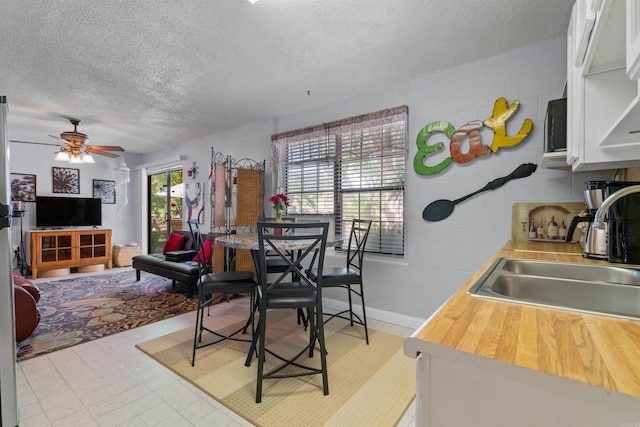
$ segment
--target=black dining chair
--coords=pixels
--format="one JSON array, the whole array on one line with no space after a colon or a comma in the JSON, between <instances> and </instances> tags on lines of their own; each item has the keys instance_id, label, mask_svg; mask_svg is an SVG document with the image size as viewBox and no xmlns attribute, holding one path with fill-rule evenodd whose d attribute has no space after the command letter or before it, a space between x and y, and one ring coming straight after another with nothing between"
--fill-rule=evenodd
<instances>
[{"instance_id":1,"label":"black dining chair","mask_svg":"<svg viewBox=\"0 0 640 427\"><path fill-rule=\"evenodd\" d=\"M289 263L284 260L277 254L276 254L271 251L267 251L266 255L266 264L267 274L275 274L285 272L289 267ZM290 234L295 232L285 224L295 223L296 219L295 217L282 217L281 220L282 227L273 228L274 234L282 233L285 234ZM297 322L299 324L303 324L306 329L308 325L306 317L302 309L298 309ZM295 258L295 252L290 250L285 252L290 259ZM265 218L259 220L265 222L275 222L275 218ZM292 281L296 280L293 272L292 274Z\"/></svg>"},{"instance_id":2,"label":"black dining chair","mask_svg":"<svg viewBox=\"0 0 640 427\"><path fill-rule=\"evenodd\" d=\"M257 331L258 343L258 358L256 404L261 402L263 380L320 374L322 378L324 395L329 394L324 329L322 318L322 279L316 282L310 281L304 274L304 267L317 251L318 270L322 272L327 241L328 223L293 223L287 225L293 232L275 235L273 231L280 223L264 222L257 222L259 249L257 255L259 279L258 283L259 319ZM265 338L268 331L267 323L268 311L272 309L292 309L306 309L310 342L294 356L288 359L265 347ZM274 278L267 279L266 255L268 251L277 254L288 266L286 270L276 274ZM319 345L320 368L306 364L298 359L307 352L309 357L313 357L316 341ZM267 372L263 372L267 352L282 363ZM309 230L312 234L297 233L298 230ZM294 251L295 257L291 258L289 251Z\"/></svg>"},{"instance_id":3,"label":"black dining chair","mask_svg":"<svg viewBox=\"0 0 640 427\"><path fill-rule=\"evenodd\" d=\"M366 344L369 344L367 321L363 289L363 261L366 244L371 227L372 221L368 220L353 219L350 234L347 250L346 266L326 269L322 272L312 264L308 272L309 278L313 281L317 281L321 278L323 287L326 288L338 287L347 289L348 296L349 308L337 313L323 313L328 317L324 323L336 317L350 321L351 326L358 324L364 327ZM362 318L353 309L353 305L352 296L360 297L362 307Z\"/></svg>"},{"instance_id":4,"label":"black dining chair","mask_svg":"<svg viewBox=\"0 0 640 427\"><path fill-rule=\"evenodd\" d=\"M268 274L281 273L287 270L290 264L286 262L278 255L271 251L267 251L266 255L266 266ZM293 231L286 225L295 222L295 217L282 217L281 227L277 227L273 229L275 235L277 229L279 233L285 233L289 234ZM267 222L271 222L275 223L275 218L262 218L258 221ZM294 255L292 251L286 251L290 258Z\"/></svg>"},{"instance_id":5,"label":"black dining chair","mask_svg":"<svg viewBox=\"0 0 640 427\"><path fill-rule=\"evenodd\" d=\"M211 272L211 252L205 247L204 240L198 226L198 220L189 220L188 224L193 240L199 271L199 279L197 283L197 293L198 303L192 357L192 366L195 365L196 350L218 343L225 340L229 340L252 343L254 331L254 306L257 284L255 273L248 271L236 271L216 273ZM204 326L204 311L218 299L226 299L235 294L250 294L249 315L246 324L239 329L230 333L223 333ZM251 326L252 334L252 339L237 337L240 332L246 333L249 326ZM214 336L211 341L203 342L202 337L204 332L208 332ZM209 247L213 249L213 242L211 242Z\"/></svg>"}]
</instances>

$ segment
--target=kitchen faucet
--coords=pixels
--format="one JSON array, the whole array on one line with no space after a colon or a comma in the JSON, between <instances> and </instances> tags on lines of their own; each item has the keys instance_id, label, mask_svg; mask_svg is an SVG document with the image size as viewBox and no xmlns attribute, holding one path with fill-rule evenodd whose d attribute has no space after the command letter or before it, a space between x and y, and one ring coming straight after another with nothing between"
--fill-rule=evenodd
<instances>
[{"instance_id":1,"label":"kitchen faucet","mask_svg":"<svg viewBox=\"0 0 640 427\"><path fill-rule=\"evenodd\" d=\"M608 212L610 208L614 203L622 198L634 193L640 193L640 185L633 185L622 188L606 198L602 204L597 210L594 216L592 224L588 231L587 237L585 241L584 252L585 257L596 258L607 258L609 254L606 241L607 239L607 228L603 218Z\"/></svg>"},{"instance_id":2,"label":"kitchen faucet","mask_svg":"<svg viewBox=\"0 0 640 427\"><path fill-rule=\"evenodd\" d=\"M632 185L634 186L625 187L617 191L608 197L597 210L594 217L594 220L591 227L595 229L604 229L604 222L602 218L608 211L611 205L620 199L630 194L636 193L640 192L640 185Z\"/></svg>"}]
</instances>

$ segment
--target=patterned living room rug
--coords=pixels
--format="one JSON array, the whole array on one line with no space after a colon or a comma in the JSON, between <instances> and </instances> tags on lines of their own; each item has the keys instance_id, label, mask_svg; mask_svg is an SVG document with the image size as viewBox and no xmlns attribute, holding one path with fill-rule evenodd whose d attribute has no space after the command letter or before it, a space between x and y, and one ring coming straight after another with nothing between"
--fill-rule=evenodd
<instances>
[{"instance_id":1,"label":"patterned living room rug","mask_svg":"<svg viewBox=\"0 0 640 427\"><path fill-rule=\"evenodd\" d=\"M87 276L49 282L36 283L42 295L38 305L41 315L41 322L31 336L18 344L17 359L22 360L155 322L194 310L198 307L196 300L189 298L172 287L172 280L155 275L142 273L140 282L136 282L135 269L115 273Z\"/></svg>"},{"instance_id":2,"label":"patterned living room rug","mask_svg":"<svg viewBox=\"0 0 640 427\"><path fill-rule=\"evenodd\" d=\"M402 347L404 338L369 328L370 346L365 343L361 329L336 320L326 324L327 359L329 376L329 395L323 396L321 376L317 375L264 381L261 404L255 404L257 359L248 368L244 364L249 344L227 341L197 350L195 367L190 366L194 328L187 328L135 346L245 419L257 426L392 426L398 423L415 396L415 360L404 355ZM269 313L267 329L267 346L281 354L289 355L308 341L308 333L297 323L294 310L276 310ZM238 301L239 304L222 304L215 307L216 313L204 322L216 321L217 327L232 331L244 323L247 315L246 301ZM265 371L276 359L270 356L265 361ZM316 352L316 357L303 361L320 364Z\"/></svg>"}]
</instances>

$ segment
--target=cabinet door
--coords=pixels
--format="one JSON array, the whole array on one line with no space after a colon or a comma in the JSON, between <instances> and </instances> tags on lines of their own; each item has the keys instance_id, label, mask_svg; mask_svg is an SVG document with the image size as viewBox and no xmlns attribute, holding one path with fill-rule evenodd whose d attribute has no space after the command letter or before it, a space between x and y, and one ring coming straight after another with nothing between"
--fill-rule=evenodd
<instances>
[{"instance_id":1,"label":"cabinet door","mask_svg":"<svg viewBox=\"0 0 640 427\"><path fill-rule=\"evenodd\" d=\"M578 5L574 4L567 35L567 143L567 163L571 165L579 161L582 157L582 149L584 141L583 127L584 119L584 82L581 76L582 68L575 65L576 49L576 12Z\"/></svg>"},{"instance_id":2,"label":"cabinet door","mask_svg":"<svg viewBox=\"0 0 640 427\"><path fill-rule=\"evenodd\" d=\"M574 51L572 56L574 57L574 63L576 67L582 67L585 61L585 60L591 39L592 32L596 21L596 15L592 8L587 0L576 0L574 11L575 16L573 25L574 27Z\"/></svg>"},{"instance_id":3,"label":"cabinet door","mask_svg":"<svg viewBox=\"0 0 640 427\"><path fill-rule=\"evenodd\" d=\"M79 234L79 259L86 259L106 257L106 232L88 232Z\"/></svg>"},{"instance_id":4,"label":"cabinet door","mask_svg":"<svg viewBox=\"0 0 640 427\"><path fill-rule=\"evenodd\" d=\"M105 257L107 254L107 247L106 243L107 243L106 233L103 232L94 234L94 257Z\"/></svg>"},{"instance_id":5,"label":"cabinet door","mask_svg":"<svg viewBox=\"0 0 640 427\"><path fill-rule=\"evenodd\" d=\"M627 74L630 79L637 80L640 76L640 3L636 0L626 0L626 68Z\"/></svg>"},{"instance_id":6,"label":"cabinet door","mask_svg":"<svg viewBox=\"0 0 640 427\"><path fill-rule=\"evenodd\" d=\"M72 250L72 234L54 234L52 235L44 235L40 237L40 241L41 251L39 255L39 260L41 264L50 263L54 263L62 261L71 261L73 257Z\"/></svg>"},{"instance_id":7,"label":"cabinet door","mask_svg":"<svg viewBox=\"0 0 640 427\"><path fill-rule=\"evenodd\" d=\"M584 2L575 2L568 33L567 45L567 118L567 163L572 164L572 171L603 170L636 166L640 157L640 95L639 80L630 80L624 67L625 21L626 5L624 0L603 0L598 15L584 64L576 67L576 39L580 37L577 21L580 16L579 6L585 6Z\"/></svg>"}]
</instances>

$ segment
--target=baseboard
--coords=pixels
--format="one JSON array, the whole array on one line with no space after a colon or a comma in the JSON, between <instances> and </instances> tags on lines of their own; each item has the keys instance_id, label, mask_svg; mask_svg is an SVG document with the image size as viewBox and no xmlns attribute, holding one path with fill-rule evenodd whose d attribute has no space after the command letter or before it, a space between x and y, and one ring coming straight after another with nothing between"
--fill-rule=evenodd
<instances>
[{"instance_id":1,"label":"baseboard","mask_svg":"<svg viewBox=\"0 0 640 427\"><path fill-rule=\"evenodd\" d=\"M423 325L426 319L423 319L392 312L369 307L367 307L367 318L381 321L405 327L416 329ZM323 311L330 313L339 312L348 309L348 303L344 301L326 298L323 298ZM361 305L354 305L354 309L356 313L362 313Z\"/></svg>"}]
</instances>

